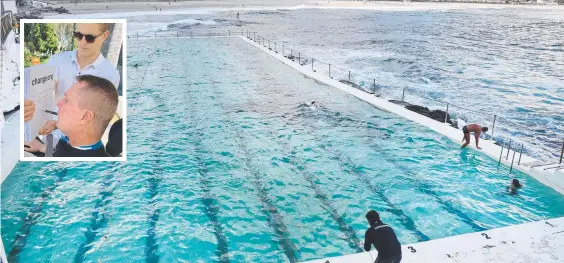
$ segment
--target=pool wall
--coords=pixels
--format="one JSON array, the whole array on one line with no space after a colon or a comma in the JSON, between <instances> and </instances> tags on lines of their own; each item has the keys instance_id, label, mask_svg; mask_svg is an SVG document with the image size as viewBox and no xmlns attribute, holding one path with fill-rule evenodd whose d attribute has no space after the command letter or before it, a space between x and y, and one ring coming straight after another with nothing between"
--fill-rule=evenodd
<instances>
[{"instance_id":1,"label":"pool wall","mask_svg":"<svg viewBox=\"0 0 564 263\"><path fill-rule=\"evenodd\" d=\"M440 263L445 262L467 262L471 263L484 262L498 262L525 263L536 262L551 263L564 262L564 249L560 249L564 246L564 217L546 220L512 226L439 239L402 246L402 263L427 262ZM306 261L308 263L343 263L348 262L369 263L374 262L378 254L373 248L371 251L337 257Z\"/></svg>"},{"instance_id":2,"label":"pool wall","mask_svg":"<svg viewBox=\"0 0 564 263\"><path fill-rule=\"evenodd\" d=\"M297 70L303 74L320 82L329 86L335 87L369 103L378 108L398 115L427 127L442 135L446 136L456 143L462 146L462 141L463 135L462 131L455 128L446 123L442 123L380 98L342 83L323 74L312 71L310 67L302 66L297 63L270 49L243 36L238 36L243 40L277 59L283 63ZM505 148L500 162L510 167L513 160L513 155L515 155L513 167L529 175L544 184L564 195L564 168L560 169L545 169L553 166L542 166L530 168L531 164L539 163L539 160L525 155L519 156L519 152L510 151L508 155ZM502 153L502 148L490 140L481 139L480 142L481 150L475 149L483 152L498 161ZM469 147L475 148L475 142L473 139ZM518 165L519 158L521 159Z\"/></svg>"}]
</instances>

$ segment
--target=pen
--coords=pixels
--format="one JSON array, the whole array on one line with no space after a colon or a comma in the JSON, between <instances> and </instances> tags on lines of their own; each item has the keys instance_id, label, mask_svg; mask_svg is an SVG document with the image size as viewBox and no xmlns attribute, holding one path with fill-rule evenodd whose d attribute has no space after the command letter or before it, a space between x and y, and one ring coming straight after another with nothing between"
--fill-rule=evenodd
<instances>
[{"instance_id":1,"label":"pen","mask_svg":"<svg viewBox=\"0 0 564 263\"><path fill-rule=\"evenodd\" d=\"M58 115L57 112L55 112L48 110L44 110L44 112L54 115Z\"/></svg>"}]
</instances>

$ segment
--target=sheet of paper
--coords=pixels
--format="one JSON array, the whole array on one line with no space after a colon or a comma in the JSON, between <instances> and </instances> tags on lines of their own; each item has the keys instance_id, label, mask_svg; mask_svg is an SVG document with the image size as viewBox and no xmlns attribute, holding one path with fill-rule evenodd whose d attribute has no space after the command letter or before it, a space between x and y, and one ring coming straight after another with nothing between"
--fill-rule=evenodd
<instances>
[{"instance_id":1,"label":"sheet of paper","mask_svg":"<svg viewBox=\"0 0 564 263\"><path fill-rule=\"evenodd\" d=\"M35 113L31 121L25 122L24 129L24 141L29 142L38 135L40 128L49 120L53 120L53 115L52 115L43 111L46 110L52 110L54 105L54 97L53 93L54 89L54 81L55 67L49 65L44 64L26 68L24 72L24 96L25 100L33 100L35 104Z\"/></svg>"}]
</instances>

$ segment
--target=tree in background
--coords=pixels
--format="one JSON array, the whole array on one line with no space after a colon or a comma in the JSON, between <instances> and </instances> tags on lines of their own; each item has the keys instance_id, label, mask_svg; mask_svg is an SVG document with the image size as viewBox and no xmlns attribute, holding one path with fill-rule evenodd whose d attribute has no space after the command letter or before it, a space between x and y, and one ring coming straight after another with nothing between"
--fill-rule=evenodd
<instances>
[{"instance_id":1,"label":"tree in background","mask_svg":"<svg viewBox=\"0 0 564 263\"><path fill-rule=\"evenodd\" d=\"M31 66L31 59L34 57L40 57L42 63L46 63L52 54L74 49L76 43L75 42L72 33L75 25L70 23L54 24L47 24L39 23L37 24L25 24L25 31L24 40L25 44L24 57L24 66Z\"/></svg>"}]
</instances>

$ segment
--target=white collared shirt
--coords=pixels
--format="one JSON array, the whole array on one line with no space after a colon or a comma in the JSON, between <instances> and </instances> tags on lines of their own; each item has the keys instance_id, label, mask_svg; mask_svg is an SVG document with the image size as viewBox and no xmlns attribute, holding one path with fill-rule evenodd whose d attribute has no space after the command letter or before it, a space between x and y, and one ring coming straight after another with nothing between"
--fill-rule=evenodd
<instances>
[{"instance_id":1,"label":"white collared shirt","mask_svg":"<svg viewBox=\"0 0 564 263\"><path fill-rule=\"evenodd\" d=\"M55 104L56 104L58 100L64 97L65 92L69 90L76 81L76 77L80 75L91 75L104 78L112 82L117 90L120 80L120 75L118 70L101 54L98 57L93 63L88 65L81 70L77 60L77 50L63 52L55 54L49 59L48 64L56 67L56 71L54 79L59 82L55 94ZM58 113L58 107L54 105L54 111Z\"/></svg>"},{"instance_id":2,"label":"white collared shirt","mask_svg":"<svg viewBox=\"0 0 564 263\"><path fill-rule=\"evenodd\" d=\"M65 92L69 90L76 81L76 77L80 75L91 75L104 78L112 82L117 89L120 82L120 75L118 70L101 54L98 57L94 62L88 65L81 70L77 60L77 50L69 51L55 54L49 59L48 64L56 67L56 70L54 80L58 81L58 85L55 92L55 98L53 110L54 112L58 112L57 101L64 97ZM64 135L60 130L56 130L52 133L57 141L60 138ZM53 116L53 120L57 120L57 116Z\"/></svg>"}]
</instances>

